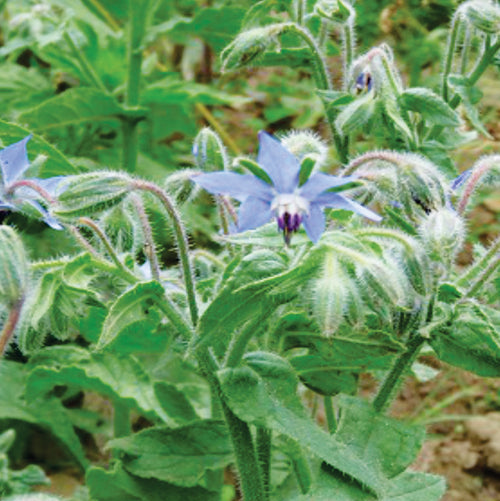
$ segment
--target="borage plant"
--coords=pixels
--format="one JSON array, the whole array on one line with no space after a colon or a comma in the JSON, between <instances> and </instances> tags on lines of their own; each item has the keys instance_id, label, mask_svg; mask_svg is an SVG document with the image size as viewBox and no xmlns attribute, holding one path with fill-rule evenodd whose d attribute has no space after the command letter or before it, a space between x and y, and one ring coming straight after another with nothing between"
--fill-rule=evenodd
<instances>
[{"instance_id":1,"label":"borage plant","mask_svg":"<svg viewBox=\"0 0 500 501\"><path fill-rule=\"evenodd\" d=\"M244 501L279 500L439 500L446 489L442 477L408 470L425 440L424 427L387 416L392 399L424 350L443 361L487 377L500 376L500 316L497 310L500 239L479 250L473 263L464 271L454 265L467 233L466 217L478 187L498 176L499 155L484 157L459 178L447 151L472 138L456 109L461 102L469 125L485 133L473 104L474 85L498 52L499 8L491 2L474 0L462 3L453 19L440 91L404 87L389 46L381 45L356 58L354 52L355 9L347 1L294 2L287 21L272 22L265 0L249 12L247 27L222 54L226 70L273 59L269 49L281 49L280 62L307 52L330 127L339 167L336 177L321 171L330 166L323 141L309 132L290 133L279 140L261 132L258 159L238 157L231 161L218 135L204 129L194 143L197 171L178 172L166 180L165 187L120 172L97 171L50 181L20 177L26 170L26 139L2 151L2 209L26 212L64 229L81 247L81 253L32 262L20 231L6 225L0 227L0 287L3 359L0 368L6 390L0 394L0 418L34 423L52 434L84 472L88 492L79 495L96 501L185 499L204 500L234 499L234 483L223 474L233 464ZM198 185L217 196L221 225L218 252L190 248L181 212L203 196ZM79 389L112 402L112 432L96 414L83 414L65 404ZM342 38L345 74L342 88L335 91L323 53L331 30ZM105 434L109 460L107 467L89 463L74 428ZM179 266L163 266L152 227L158 217L174 232ZM304 388L322 402L327 426L322 426L302 398ZM359 397L360 376L370 372L380 384L372 399ZM379 149L361 153L356 147L359 134L374 130ZM228 195L240 203L238 215ZM470 68L470 51L478 52Z\"/></svg>"}]
</instances>

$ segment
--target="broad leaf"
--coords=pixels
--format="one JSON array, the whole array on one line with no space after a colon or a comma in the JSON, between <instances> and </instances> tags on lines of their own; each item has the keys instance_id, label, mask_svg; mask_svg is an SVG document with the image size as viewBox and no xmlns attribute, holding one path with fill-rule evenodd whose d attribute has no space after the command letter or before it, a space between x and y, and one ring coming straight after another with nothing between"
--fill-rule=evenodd
<instances>
[{"instance_id":1,"label":"broad leaf","mask_svg":"<svg viewBox=\"0 0 500 501\"><path fill-rule=\"evenodd\" d=\"M164 328L161 324L162 317L158 308L165 300L165 292L162 286L157 282L139 283L125 292L113 303L105 320L102 331L96 349L108 348L112 346L113 350L122 353L131 353L139 351L159 352L166 342L166 333Z\"/></svg>"},{"instance_id":2,"label":"broad leaf","mask_svg":"<svg viewBox=\"0 0 500 501\"><path fill-rule=\"evenodd\" d=\"M53 128L79 124L84 123L93 123L104 120L115 119L122 112L122 108L114 97L96 89L82 87L68 90L63 93L45 101L35 108L22 114L20 120L27 123L36 130L47 130Z\"/></svg>"},{"instance_id":3,"label":"broad leaf","mask_svg":"<svg viewBox=\"0 0 500 501\"><path fill-rule=\"evenodd\" d=\"M406 110L420 113L424 119L436 125L456 127L460 124L460 119L457 113L438 95L429 89L418 87L405 89L398 97L399 104Z\"/></svg>"},{"instance_id":4,"label":"broad leaf","mask_svg":"<svg viewBox=\"0 0 500 501\"><path fill-rule=\"evenodd\" d=\"M93 467L87 470L86 478L86 482L89 487L92 498L98 501L164 501L168 499L168 501L220 501L220 497L219 493L211 492L201 487L183 488L154 479L147 479L138 477L130 474L123 470L117 463L113 470L107 471L101 468Z\"/></svg>"},{"instance_id":5,"label":"broad leaf","mask_svg":"<svg viewBox=\"0 0 500 501\"><path fill-rule=\"evenodd\" d=\"M500 377L500 313L492 308L472 303L463 303L457 305L454 316L446 326L441 326L432 332L429 342L441 360L485 377Z\"/></svg>"},{"instance_id":6,"label":"broad leaf","mask_svg":"<svg viewBox=\"0 0 500 501\"><path fill-rule=\"evenodd\" d=\"M184 392L180 391L175 385L162 381L155 384L154 388L157 399L167 415L178 423L183 424L200 419Z\"/></svg>"},{"instance_id":7,"label":"broad leaf","mask_svg":"<svg viewBox=\"0 0 500 501\"><path fill-rule=\"evenodd\" d=\"M68 418L66 410L58 399L54 397L48 397L36 392L29 396L23 397L27 381L28 374L27 367L18 363L0 360L0 379L2 383L2 390L0 394L0 419L16 419L47 428L56 437L61 441L81 465L87 464L84 452Z\"/></svg>"},{"instance_id":8,"label":"broad leaf","mask_svg":"<svg viewBox=\"0 0 500 501\"><path fill-rule=\"evenodd\" d=\"M246 356L247 366L234 369L221 369L218 374L222 391L230 408L241 419L251 424L269 428L294 440L302 447L346 475L354 479L372 492L381 493L383 480L376 464L369 464L347 445L319 428L309 417L296 394L298 381L291 366L284 359L269 353L253 353Z\"/></svg>"},{"instance_id":9,"label":"broad leaf","mask_svg":"<svg viewBox=\"0 0 500 501\"><path fill-rule=\"evenodd\" d=\"M233 460L233 453L226 425L222 421L204 420L174 429L164 427L147 429L131 436L113 440L109 443L110 447L121 452L124 468L131 473L142 478L151 478L171 483L183 487L193 487L198 485L206 488L210 487L210 478L209 471L217 470L226 466Z\"/></svg>"},{"instance_id":10,"label":"broad leaf","mask_svg":"<svg viewBox=\"0 0 500 501\"><path fill-rule=\"evenodd\" d=\"M145 415L155 419L159 418L166 422L172 422L161 407L154 392L153 383L139 362L133 357L129 355L120 357L109 353L91 353L81 348L69 346L61 346L43 349L29 361L33 369L27 382L26 394L28 398L34 398L38 395L45 395L58 385L94 391L115 400L127 403Z\"/></svg>"}]
</instances>

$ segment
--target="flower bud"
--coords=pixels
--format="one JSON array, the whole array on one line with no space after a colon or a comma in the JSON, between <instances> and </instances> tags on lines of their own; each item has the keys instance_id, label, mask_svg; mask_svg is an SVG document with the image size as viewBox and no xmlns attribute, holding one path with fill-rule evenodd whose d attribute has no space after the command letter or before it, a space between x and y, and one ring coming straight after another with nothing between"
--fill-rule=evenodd
<instances>
[{"instance_id":1,"label":"flower bud","mask_svg":"<svg viewBox=\"0 0 500 501\"><path fill-rule=\"evenodd\" d=\"M343 24L350 20L355 16L355 12L352 6L349 2L340 0L319 0L315 6L315 10L318 15L333 22L340 24Z\"/></svg>"},{"instance_id":2,"label":"flower bud","mask_svg":"<svg viewBox=\"0 0 500 501\"><path fill-rule=\"evenodd\" d=\"M119 173L101 171L87 174L71 176L66 179L61 185L60 189L61 193L58 198L58 204L53 213L59 217L76 218L84 216L107 209L122 201L125 196L129 193L133 182L131 178L126 175Z\"/></svg>"},{"instance_id":3,"label":"flower bud","mask_svg":"<svg viewBox=\"0 0 500 501\"><path fill-rule=\"evenodd\" d=\"M303 161L305 157L309 157L315 161L317 169L318 168L325 164L328 148L326 144L318 135L311 131L292 131L282 138L281 139L282 145L298 158L299 162Z\"/></svg>"},{"instance_id":4,"label":"flower bud","mask_svg":"<svg viewBox=\"0 0 500 501\"><path fill-rule=\"evenodd\" d=\"M463 244L465 236L465 228L463 219L455 211L443 207L427 215L419 229L420 235L429 252L431 259L438 261L449 262L453 260Z\"/></svg>"},{"instance_id":5,"label":"flower bud","mask_svg":"<svg viewBox=\"0 0 500 501\"><path fill-rule=\"evenodd\" d=\"M273 50L280 51L280 44L277 37L284 32L289 25L286 22L281 24L274 24L256 28L240 33L233 42L224 49L221 55L223 66L223 70L241 68L249 65L264 55L266 51Z\"/></svg>"},{"instance_id":6,"label":"flower bud","mask_svg":"<svg viewBox=\"0 0 500 501\"><path fill-rule=\"evenodd\" d=\"M173 173L168 176L167 177L164 182L165 189L173 196L176 202L182 204L188 200L196 189L196 185L192 182L193 170L189 169L184 169Z\"/></svg>"},{"instance_id":7,"label":"flower bud","mask_svg":"<svg viewBox=\"0 0 500 501\"><path fill-rule=\"evenodd\" d=\"M15 231L9 226L2 225L0 228L0 303L6 304L12 306L21 300L24 295L26 287L28 275L28 264L25 250L21 240Z\"/></svg>"},{"instance_id":8,"label":"flower bud","mask_svg":"<svg viewBox=\"0 0 500 501\"><path fill-rule=\"evenodd\" d=\"M226 170L228 166L228 157L223 143L219 136L214 131L209 128L204 128L199 133L195 139L193 146L193 154L198 168L204 171L213 171Z\"/></svg>"},{"instance_id":9,"label":"flower bud","mask_svg":"<svg viewBox=\"0 0 500 501\"><path fill-rule=\"evenodd\" d=\"M472 0L474 1L467 2L461 6L465 12L465 16L470 23L477 29L485 33L495 35L500 32L500 8L493 3L483 0Z\"/></svg>"}]
</instances>

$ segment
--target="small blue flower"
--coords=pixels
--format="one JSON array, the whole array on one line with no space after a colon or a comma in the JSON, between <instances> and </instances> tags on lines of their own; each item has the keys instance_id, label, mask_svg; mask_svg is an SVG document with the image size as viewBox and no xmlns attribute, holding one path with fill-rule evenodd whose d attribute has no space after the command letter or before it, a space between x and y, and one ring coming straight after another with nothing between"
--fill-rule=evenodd
<instances>
[{"instance_id":1,"label":"small blue flower","mask_svg":"<svg viewBox=\"0 0 500 501\"><path fill-rule=\"evenodd\" d=\"M357 178L353 176L337 177L318 172L312 174L303 185L299 186L300 165L298 159L277 140L261 130L259 134L260 145L257 161L271 180L270 184L251 174L240 174L232 172L217 172L198 175L192 179L211 194L227 194L241 202L239 210L238 231L244 231L254 229L268 222L272 216L276 217L279 229L283 231L286 243L290 242L291 234L303 225L308 236L314 242L318 241L325 228L324 208L338 208L352 211L378 222L383 218L359 204L337 193L327 190L353 182Z\"/></svg>"},{"instance_id":2,"label":"small blue flower","mask_svg":"<svg viewBox=\"0 0 500 501\"><path fill-rule=\"evenodd\" d=\"M13 211L23 210L23 205L30 208L29 212L33 212L37 215L47 224L55 229L63 229L59 222L38 202L45 198L41 194L46 194L46 198L52 196L63 177L55 177L46 179L28 178L23 178L23 175L30 166L27 154L26 144L31 139L31 135L18 142L14 143L0 151L0 211L4 210Z\"/></svg>"}]
</instances>

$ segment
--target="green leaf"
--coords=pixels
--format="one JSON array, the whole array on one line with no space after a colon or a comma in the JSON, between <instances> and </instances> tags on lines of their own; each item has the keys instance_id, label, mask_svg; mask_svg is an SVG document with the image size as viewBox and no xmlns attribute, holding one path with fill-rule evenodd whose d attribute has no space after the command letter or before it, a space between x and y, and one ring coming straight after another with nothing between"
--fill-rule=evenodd
<instances>
[{"instance_id":1,"label":"green leaf","mask_svg":"<svg viewBox=\"0 0 500 501\"><path fill-rule=\"evenodd\" d=\"M113 350L122 353L132 353L138 351L148 351L159 352L166 342L166 332L161 324L162 316L159 309L165 300L165 292L162 286L157 282L149 282L147 283L140 283L123 293L112 305L104 322L103 329L96 347L98 349L110 348L112 346Z\"/></svg>"},{"instance_id":2,"label":"green leaf","mask_svg":"<svg viewBox=\"0 0 500 501\"><path fill-rule=\"evenodd\" d=\"M409 424L380 414L374 410L371 404L359 398L345 395L340 395L336 400L340 416L335 438L349 446L350 450L362 459L368 464L376 466L384 477L391 478L403 472L415 459L425 439L425 429L421 426Z\"/></svg>"},{"instance_id":3,"label":"green leaf","mask_svg":"<svg viewBox=\"0 0 500 501\"><path fill-rule=\"evenodd\" d=\"M335 501L440 501L446 490L446 483L444 478L439 476L416 472L406 472L388 481L385 486L385 493L376 497L362 489L356 484L337 474L333 475L326 472L321 472L316 483L307 495L300 495L289 499L286 501L332 501L332 492L335 492Z\"/></svg>"},{"instance_id":4,"label":"green leaf","mask_svg":"<svg viewBox=\"0 0 500 501\"><path fill-rule=\"evenodd\" d=\"M163 381L155 383L154 390L157 398L161 406L167 415L178 423L183 424L198 420L199 417L191 404L183 392L178 389L175 385Z\"/></svg>"},{"instance_id":5,"label":"green leaf","mask_svg":"<svg viewBox=\"0 0 500 501\"><path fill-rule=\"evenodd\" d=\"M261 246L265 248L283 248L283 235L278 229L276 223L269 223L256 229L234 234L226 235L219 237L220 241L241 245L248 245ZM294 247L303 244L310 244L310 240L304 231L299 230L299 232L293 235L292 244Z\"/></svg>"},{"instance_id":6,"label":"green leaf","mask_svg":"<svg viewBox=\"0 0 500 501\"><path fill-rule=\"evenodd\" d=\"M155 82L147 87L141 94L141 104L146 105L154 105L177 104L183 101L193 104L200 103L208 105L224 105L237 106L248 103L250 99L246 97L226 93L211 86L183 80L176 73Z\"/></svg>"},{"instance_id":7,"label":"green leaf","mask_svg":"<svg viewBox=\"0 0 500 501\"><path fill-rule=\"evenodd\" d=\"M0 359L0 379L2 383L2 390L0 394L0 419L14 419L23 421L43 427L47 429L64 444L67 449L80 464L85 466L87 461L79 440L67 416L67 411L56 397L47 397L36 392L29 397L24 395L28 376L27 366L21 364Z\"/></svg>"},{"instance_id":8,"label":"green leaf","mask_svg":"<svg viewBox=\"0 0 500 501\"><path fill-rule=\"evenodd\" d=\"M166 34L177 43L182 43L182 41L186 41L191 37L198 37L205 41L218 53L227 45L238 31L246 11L243 7L206 7L199 10L193 18L189 20L183 19L178 21Z\"/></svg>"},{"instance_id":9,"label":"green leaf","mask_svg":"<svg viewBox=\"0 0 500 501\"><path fill-rule=\"evenodd\" d=\"M217 350L222 350L226 345L231 335L246 322L250 319L262 321L280 304L290 301L298 292L298 288L317 265L315 254L310 254L306 261L294 269L236 288L230 283L224 288L207 308L202 316L198 325L198 339L197 344L203 344L217 343ZM257 266L263 262L257 259L247 261L250 266L247 271L252 272L252 262ZM269 262L267 256L264 254L264 262ZM266 269L272 272L273 268L269 269L266 264Z\"/></svg>"},{"instance_id":10,"label":"green leaf","mask_svg":"<svg viewBox=\"0 0 500 501\"><path fill-rule=\"evenodd\" d=\"M46 131L48 129L84 123L93 123L111 118L115 118L122 113L122 108L114 97L96 89L82 87L70 89L65 92L43 102L35 108L22 114L19 119L23 122L27 122L33 129Z\"/></svg>"},{"instance_id":11,"label":"green leaf","mask_svg":"<svg viewBox=\"0 0 500 501\"><path fill-rule=\"evenodd\" d=\"M416 87L404 90L398 97L399 104L406 110L420 113L424 119L436 125L456 127L461 123L458 114L438 95L431 90L426 88Z\"/></svg>"},{"instance_id":12,"label":"green leaf","mask_svg":"<svg viewBox=\"0 0 500 501\"><path fill-rule=\"evenodd\" d=\"M457 288L457 287L452 284L448 283L444 283L439 286L438 291L438 300L442 301L449 304L455 303L461 296L462 298L462 294Z\"/></svg>"},{"instance_id":13,"label":"green leaf","mask_svg":"<svg viewBox=\"0 0 500 501\"><path fill-rule=\"evenodd\" d=\"M306 412L297 396L297 379L292 368L286 360L269 353L250 353L245 358L248 366L231 369L223 369L218 372L221 388L227 403L233 412L241 419L253 425L269 428L298 442L300 446L323 460L344 474L354 479L372 492L380 493L383 481L376 465L369 464L346 444L325 432L314 423Z\"/></svg>"},{"instance_id":14,"label":"green leaf","mask_svg":"<svg viewBox=\"0 0 500 501\"><path fill-rule=\"evenodd\" d=\"M171 483L183 487L201 486L209 489L211 482L210 471L218 470L228 465L233 459L233 452L227 428L224 422L213 420L203 420L173 429L162 427L149 428L131 436L113 440L108 443L110 447L121 452L123 465L127 471L142 478L151 478Z\"/></svg>"},{"instance_id":15,"label":"green leaf","mask_svg":"<svg viewBox=\"0 0 500 501\"><path fill-rule=\"evenodd\" d=\"M467 117L474 129L490 139L492 138L488 131L485 128L480 119L478 109L474 106L479 100L481 96L480 90L470 85L466 77L459 75L450 75L448 78L448 84L460 97L462 101L464 110Z\"/></svg>"},{"instance_id":16,"label":"green leaf","mask_svg":"<svg viewBox=\"0 0 500 501\"><path fill-rule=\"evenodd\" d=\"M28 157L32 160L39 155L44 155L49 159L45 162L36 174L37 176L42 178L60 175L65 175L77 173L78 171L59 150L53 147L41 137L34 134L28 145ZM2 139L2 146L5 147L16 142L21 140L32 132L25 128L0 120L0 136Z\"/></svg>"},{"instance_id":17,"label":"green leaf","mask_svg":"<svg viewBox=\"0 0 500 501\"><path fill-rule=\"evenodd\" d=\"M457 304L453 318L446 326L441 325L432 332L429 342L440 359L452 365L457 366L484 377L500 377L500 312L490 307L469 302Z\"/></svg>"},{"instance_id":18,"label":"green leaf","mask_svg":"<svg viewBox=\"0 0 500 501\"><path fill-rule=\"evenodd\" d=\"M118 356L108 353L90 353L84 349L72 346L60 346L47 348L38 352L29 362L33 369L27 383L26 392L27 398L32 398L49 393L55 386L61 385L94 391L112 399L125 402L137 409L145 415L155 419L159 418L166 422L173 422L162 409L156 397L152 381L140 363L132 355Z\"/></svg>"},{"instance_id":19,"label":"green leaf","mask_svg":"<svg viewBox=\"0 0 500 501\"><path fill-rule=\"evenodd\" d=\"M146 479L135 476L128 473L117 463L112 471L108 471L97 467L93 467L87 470L86 477L86 482L89 487L92 498L98 501L167 501L211 501L220 501L219 493L211 492L201 487L184 488L173 485L154 479Z\"/></svg>"}]
</instances>

